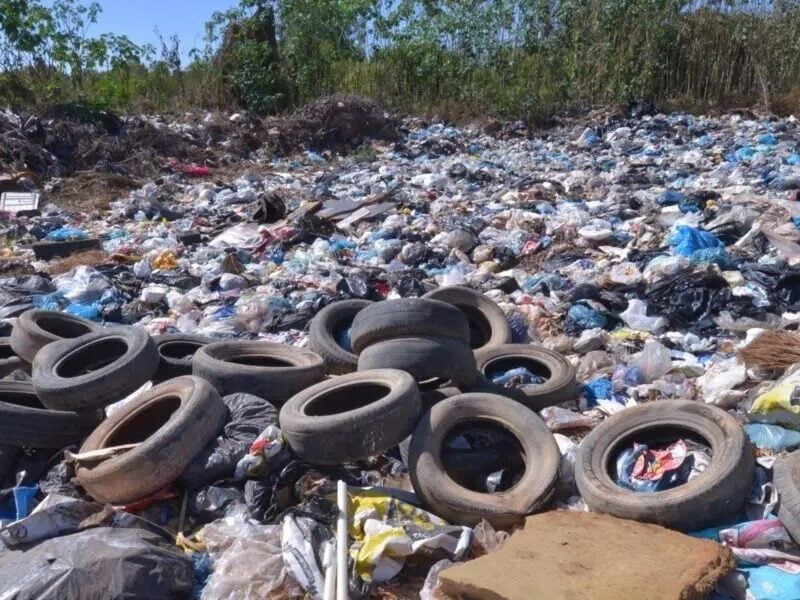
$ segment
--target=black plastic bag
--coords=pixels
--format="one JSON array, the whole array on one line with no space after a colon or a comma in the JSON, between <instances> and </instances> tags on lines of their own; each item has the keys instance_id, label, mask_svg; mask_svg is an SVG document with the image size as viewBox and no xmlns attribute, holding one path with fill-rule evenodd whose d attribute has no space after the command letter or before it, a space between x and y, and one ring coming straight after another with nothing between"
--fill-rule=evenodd
<instances>
[{"instance_id":1,"label":"black plastic bag","mask_svg":"<svg viewBox=\"0 0 800 600\"><path fill-rule=\"evenodd\" d=\"M278 410L268 401L250 394L240 393L226 396L222 399L229 411L229 419L221 435L211 442L186 470L180 480L188 489L196 489L224 478L232 477L237 463L248 453L250 446L260 433L270 425L276 425L278 421Z\"/></svg>"},{"instance_id":2,"label":"black plastic bag","mask_svg":"<svg viewBox=\"0 0 800 600\"><path fill-rule=\"evenodd\" d=\"M140 529L114 528L103 527L83 531L10 550L0 545L0 588L4 598L16 600L155 600L189 598L194 584L193 563L171 544L160 536Z\"/></svg>"}]
</instances>

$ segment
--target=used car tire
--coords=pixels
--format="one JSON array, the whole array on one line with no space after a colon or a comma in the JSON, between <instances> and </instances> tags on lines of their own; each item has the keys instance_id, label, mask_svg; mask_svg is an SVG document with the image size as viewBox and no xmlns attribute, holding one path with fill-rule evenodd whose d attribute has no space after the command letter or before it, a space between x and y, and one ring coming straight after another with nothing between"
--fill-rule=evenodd
<instances>
[{"instance_id":1,"label":"used car tire","mask_svg":"<svg viewBox=\"0 0 800 600\"><path fill-rule=\"evenodd\" d=\"M342 347L336 339L336 335L342 328L351 327L354 319L361 310L372 304L370 301L354 299L334 302L319 311L311 321L308 340L310 349L317 353L323 358L328 374L339 375L357 371L358 356L349 349Z\"/></svg>"},{"instance_id":2,"label":"used car tire","mask_svg":"<svg viewBox=\"0 0 800 600\"><path fill-rule=\"evenodd\" d=\"M421 413L420 395L414 379L407 373L390 368L349 374L327 380L302 391L291 398L281 409L279 421L282 432L291 447L299 457L313 464L334 465L375 456L396 445L412 431Z\"/></svg>"},{"instance_id":3,"label":"used car tire","mask_svg":"<svg viewBox=\"0 0 800 600\"><path fill-rule=\"evenodd\" d=\"M794 451L786 456L780 457L776 460L773 470L773 484L779 495L779 502L777 516L790 535L795 541L800 540L800 451Z\"/></svg>"},{"instance_id":4,"label":"used car tire","mask_svg":"<svg viewBox=\"0 0 800 600\"><path fill-rule=\"evenodd\" d=\"M4 444L20 447L60 449L80 443L97 426L99 419L93 414L80 414L75 412L51 410L46 409L39 399L30 383L7 381L0 381L0 439Z\"/></svg>"},{"instance_id":5,"label":"used car tire","mask_svg":"<svg viewBox=\"0 0 800 600\"><path fill-rule=\"evenodd\" d=\"M78 482L95 500L117 504L130 503L151 495L175 481L192 461L223 428L228 411L215 389L201 378L186 375L160 384L115 412L90 434L79 452L84 453L134 443L138 444L135 448L101 462L77 465L76 474Z\"/></svg>"},{"instance_id":6,"label":"used car tire","mask_svg":"<svg viewBox=\"0 0 800 600\"><path fill-rule=\"evenodd\" d=\"M473 526L485 518L495 527L506 528L520 522L523 517L545 507L553 495L560 470L560 453L554 437L540 417L520 404L510 399L492 394L468 393L446 399L436 405L423 416L412 434L408 457L409 470L414 490L431 511L452 523ZM511 433L519 444L525 457L525 469L519 481L508 490L491 494L474 491L460 485L448 474L442 457L443 445L447 437L459 427L470 423L490 424Z\"/></svg>"},{"instance_id":7,"label":"used car tire","mask_svg":"<svg viewBox=\"0 0 800 600\"><path fill-rule=\"evenodd\" d=\"M215 341L205 336L181 334L167 334L153 338L159 353L160 360L158 369L155 378L159 383L173 378L192 374L193 355L202 347Z\"/></svg>"},{"instance_id":8,"label":"used car tire","mask_svg":"<svg viewBox=\"0 0 800 600\"><path fill-rule=\"evenodd\" d=\"M210 344L197 351L193 361L193 374L210 382L222 396L244 392L258 396L278 406L300 391L322 380L325 376L325 366L321 357L312 351L285 345L256 341L227 341Z\"/></svg>"},{"instance_id":9,"label":"used car tire","mask_svg":"<svg viewBox=\"0 0 800 600\"><path fill-rule=\"evenodd\" d=\"M20 315L14 325L11 335L11 345L17 355L31 364L41 349L50 343L64 339L71 339L102 330L102 327L90 321L77 316L62 312L39 310L28 310Z\"/></svg>"},{"instance_id":10,"label":"used car tire","mask_svg":"<svg viewBox=\"0 0 800 600\"><path fill-rule=\"evenodd\" d=\"M663 400L630 408L612 416L594 429L579 445L575 469L577 486L588 507L593 511L633 520L653 523L679 530L692 531L713 525L735 515L747 500L755 475L755 463L750 443L741 425L724 410L701 402L674 400ZM681 436L700 440L711 448L711 460L703 473L684 484L668 490L648 493L635 492L617 484L609 472L620 452L637 443L671 443Z\"/></svg>"},{"instance_id":11,"label":"used car tire","mask_svg":"<svg viewBox=\"0 0 800 600\"><path fill-rule=\"evenodd\" d=\"M353 322L351 336L354 352L359 355L364 349L373 344L402 337L438 337L451 338L466 343L469 339L469 330L466 318L459 310L444 302L417 298L409 298L377 302L359 312Z\"/></svg>"},{"instance_id":12,"label":"used car tire","mask_svg":"<svg viewBox=\"0 0 800 600\"><path fill-rule=\"evenodd\" d=\"M361 371L385 368L402 370L411 374L418 383L434 380L451 381L457 386L471 386L479 380L473 353L465 342L447 337L425 337L423 338L398 338L369 345L359 356L358 370Z\"/></svg>"},{"instance_id":13,"label":"used car tire","mask_svg":"<svg viewBox=\"0 0 800 600\"><path fill-rule=\"evenodd\" d=\"M508 395L522 402L534 410L540 409L574 399L579 395L575 369L570 362L561 355L543 347L525 344L505 344L500 346L486 348L475 352L477 370L486 378L486 383L495 388L503 388L491 382L493 369L504 371L519 366L526 367L535 374L547 378L543 384L532 384L509 389Z\"/></svg>"},{"instance_id":14,"label":"used car tire","mask_svg":"<svg viewBox=\"0 0 800 600\"><path fill-rule=\"evenodd\" d=\"M10 337L0 338L0 378L4 378L17 370L20 370L30 374L31 368L29 363L18 356L14 351L10 342Z\"/></svg>"},{"instance_id":15,"label":"used car tire","mask_svg":"<svg viewBox=\"0 0 800 600\"><path fill-rule=\"evenodd\" d=\"M463 312L468 320L470 335L470 345L475 351L504 344L511 343L513 336L510 324L502 310L495 302L479 292L463 286L449 286L433 290L422 297L452 304Z\"/></svg>"},{"instance_id":16,"label":"used car tire","mask_svg":"<svg viewBox=\"0 0 800 600\"><path fill-rule=\"evenodd\" d=\"M102 408L123 399L149 381L158 368L159 356L155 343L145 330L135 327L116 327L70 339L66 339L48 344L37 355L33 364L33 384L37 394L45 406L54 410L81 410Z\"/></svg>"}]
</instances>

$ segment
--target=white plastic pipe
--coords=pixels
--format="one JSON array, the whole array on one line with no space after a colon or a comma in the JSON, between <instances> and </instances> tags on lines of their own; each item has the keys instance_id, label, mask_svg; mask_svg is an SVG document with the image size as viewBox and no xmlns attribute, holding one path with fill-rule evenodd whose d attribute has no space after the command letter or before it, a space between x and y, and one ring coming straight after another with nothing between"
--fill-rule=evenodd
<instances>
[{"instance_id":1,"label":"white plastic pipe","mask_svg":"<svg viewBox=\"0 0 800 600\"><path fill-rule=\"evenodd\" d=\"M336 560L335 549L336 545L334 539L325 544L323 559L323 565L325 568L324 591L323 600L335 600L336 586Z\"/></svg>"},{"instance_id":2,"label":"white plastic pipe","mask_svg":"<svg viewBox=\"0 0 800 600\"><path fill-rule=\"evenodd\" d=\"M337 484L337 500L338 510L336 540L336 600L348 600L348 583L347 566L348 536L347 521L348 505L347 486L344 481L339 480Z\"/></svg>"}]
</instances>

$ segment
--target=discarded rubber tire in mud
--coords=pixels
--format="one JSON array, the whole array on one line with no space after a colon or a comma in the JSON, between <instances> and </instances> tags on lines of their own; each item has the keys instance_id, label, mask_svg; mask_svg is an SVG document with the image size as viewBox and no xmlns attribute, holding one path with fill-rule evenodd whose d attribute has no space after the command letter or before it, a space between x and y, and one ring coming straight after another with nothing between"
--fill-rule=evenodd
<instances>
[{"instance_id":1,"label":"discarded rubber tire in mud","mask_svg":"<svg viewBox=\"0 0 800 600\"><path fill-rule=\"evenodd\" d=\"M125 398L151 379L159 366L159 355L155 343L145 330L135 327L116 327L89 334L73 339L66 339L49 344L38 353L33 364L33 384L37 394L45 406L54 410L83 410L101 408Z\"/></svg>"},{"instance_id":2,"label":"discarded rubber tire in mud","mask_svg":"<svg viewBox=\"0 0 800 600\"><path fill-rule=\"evenodd\" d=\"M18 370L30 373L30 364L21 358L14 352L10 342L10 337L0 338L0 378L3 378Z\"/></svg>"},{"instance_id":3,"label":"discarded rubber tire in mud","mask_svg":"<svg viewBox=\"0 0 800 600\"><path fill-rule=\"evenodd\" d=\"M282 432L291 447L299 457L313 464L334 465L375 456L395 446L413 430L421 413L420 395L414 380L409 374L393 369L381 369L343 375L315 385L293 396L281 409L279 420Z\"/></svg>"},{"instance_id":4,"label":"discarded rubber tire in mud","mask_svg":"<svg viewBox=\"0 0 800 600\"><path fill-rule=\"evenodd\" d=\"M325 366L321 357L312 351L280 344L256 341L229 341L210 344L197 351L193 361L193 374L210 382L222 396L243 392L255 395L279 406L296 393L322 380L325 375Z\"/></svg>"},{"instance_id":5,"label":"discarded rubber tire in mud","mask_svg":"<svg viewBox=\"0 0 800 600\"><path fill-rule=\"evenodd\" d=\"M776 460L773 470L773 484L779 495L780 499L778 507L777 516L788 532L795 541L800 540L800 452L794 451L786 456L780 457Z\"/></svg>"},{"instance_id":6,"label":"discarded rubber tire in mud","mask_svg":"<svg viewBox=\"0 0 800 600\"><path fill-rule=\"evenodd\" d=\"M444 337L426 337L422 338L399 338L370 345L359 356L358 371L386 368L403 370L411 374L417 382L424 382L433 380L450 381L457 386L469 386L478 381L478 374L473 353L465 342Z\"/></svg>"},{"instance_id":7,"label":"discarded rubber tire in mud","mask_svg":"<svg viewBox=\"0 0 800 600\"><path fill-rule=\"evenodd\" d=\"M200 348L215 341L205 336L181 334L169 334L167 335L157 336L153 338L159 353L160 359L158 370L155 377L157 381L162 382L173 378L192 374L193 356Z\"/></svg>"},{"instance_id":8,"label":"discarded rubber tire in mud","mask_svg":"<svg viewBox=\"0 0 800 600\"><path fill-rule=\"evenodd\" d=\"M190 463L223 428L227 414L227 408L211 385L198 377L187 376L173 379L156 387L115 412L90 434L80 450L80 454L131 444L138 444L133 448L101 461L80 463L76 469L76 477L81 486L96 500L115 504L130 503L148 496L162 489L178 478Z\"/></svg>"},{"instance_id":9,"label":"discarded rubber tire in mud","mask_svg":"<svg viewBox=\"0 0 800 600\"><path fill-rule=\"evenodd\" d=\"M310 349L317 353L323 358L328 374L339 375L357 371L358 356L349 349L341 346L337 340L337 336L343 329L351 327L355 316L363 309L373 303L369 301L356 299L339 301L328 305L315 315L310 324L308 341Z\"/></svg>"},{"instance_id":10,"label":"discarded rubber tire in mud","mask_svg":"<svg viewBox=\"0 0 800 600\"><path fill-rule=\"evenodd\" d=\"M520 522L522 517L544 508L552 497L560 470L560 454L555 438L539 416L514 400L492 394L468 393L443 400L422 416L412 435L409 449L408 464L414 490L432 512L452 523L474 526L484 517L496 527L508 527ZM448 436L456 434L459 429L475 425L490 426L511 434L519 446L524 458L525 468L520 478L510 489L490 494L472 490L458 484L448 473L442 457L444 446Z\"/></svg>"},{"instance_id":11,"label":"discarded rubber tire in mud","mask_svg":"<svg viewBox=\"0 0 800 600\"><path fill-rule=\"evenodd\" d=\"M3 444L20 447L61 449L74 444L79 444L97 425L99 420L95 415L46 409L37 396L31 384L24 382L0 381L0 438Z\"/></svg>"},{"instance_id":12,"label":"discarded rubber tire in mud","mask_svg":"<svg viewBox=\"0 0 800 600\"><path fill-rule=\"evenodd\" d=\"M374 303L360 312L354 320L351 335L353 350L358 354L370 345L398 338L419 337L438 337L451 338L465 343L469 342L469 325L463 313L449 304L439 301L416 298L407 298Z\"/></svg>"},{"instance_id":13,"label":"discarded rubber tire in mud","mask_svg":"<svg viewBox=\"0 0 800 600\"><path fill-rule=\"evenodd\" d=\"M449 286L436 289L424 295L423 298L442 301L453 305L463 312L467 318L470 334L470 345L473 350L479 350L512 342L512 332L511 327L502 310L496 303L481 293L470 288L459 286Z\"/></svg>"},{"instance_id":14,"label":"discarded rubber tire in mud","mask_svg":"<svg viewBox=\"0 0 800 600\"><path fill-rule=\"evenodd\" d=\"M54 311L36 310L30 310L23 313L18 317L11 334L11 345L17 355L31 364L38 352L44 347L50 343L64 339L73 339L77 337L102 330L102 327L88 320L71 314Z\"/></svg>"},{"instance_id":15,"label":"discarded rubber tire in mud","mask_svg":"<svg viewBox=\"0 0 800 600\"><path fill-rule=\"evenodd\" d=\"M489 387L500 387L491 382L494 371L505 371L517 367L526 367L533 373L547 379L544 383L527 385L516 388L509 388L509 396L525 404L533 410L537 410L574 399L578 393L575 368L562 355L542 347L526 344L505 344L500 346L483 349L475 352L476 367L485 378Z\"/></svg>"},{"instance_id":16,"label":"discarded rubber tire in mud","mask_svg":"<svg viewBox=\"0 0 800 600\"><path fill-rule=\"evenodd\" d=\"M701 402L674 400L664 400L630 408L612 416L593 430L580 444L575 467L576 483L583 499L591 510L623 518L653 523L679 530L691 531L707 527L733 516L746 502L755 477L755 463L750 444L741 425L722 409ZM711 451L710 463L703 472L684 484L668 490L645 493L635 492L617 484L611 474L620 453L637 442L651 446L672 443L680 438L693 439L707 445Z\"/></svg>"}]
</instances>

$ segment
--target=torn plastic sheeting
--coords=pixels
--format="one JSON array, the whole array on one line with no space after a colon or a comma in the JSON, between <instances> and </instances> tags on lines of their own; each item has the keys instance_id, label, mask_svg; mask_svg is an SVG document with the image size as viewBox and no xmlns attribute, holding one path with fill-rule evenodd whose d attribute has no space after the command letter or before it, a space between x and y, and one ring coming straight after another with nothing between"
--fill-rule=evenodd
<instances>
[{"instance_id":1,"label":"torn plastic sheeting","mask_svg":"<svg viewBox=\"0 0 800 600\"><path fill-rule=\"evenodd\" d=\"M739 523L733 526L711 528L696 532L691 535L717 541L729 547L742 565L770 565L782 571L796 575L800 575L800 550L779 520L774 518Z\"/></svg>"},{"instance_id":2,"label":"torn plastic sheeting","mask_svg":"<svg viewBox=\"0 0 800 600\"><path fill-rule=\"evenodd\" d=\"M191 594L194 582L193 564L169 542L154 533L138 529L100 527L42 541L35 545L13 549L0 547L0 587L4 598L27 598L39 600L61 600L75 598L135 598L139 600L160 600L164 598L186 598Z\"/></svg>"},{"instance_id":3,"label":"torn plastic sheeting","mask_svg":"<svg viewBox=\"0 0 800 600\"><path fill-rule=\"evenodd\" d=\"M255 223L240 223L230 227L210 241L209 245L215 248L252 248L258 245L262 241L261 226Z\"/></svg>"},{"instance_id":4,"label":"torn plastic sheeting","mask_svg":"<svg viewBox=\"0 0 800 600\"><path fill-rule=\"evenodd\" d=\"M639 492L655 492L673 488L685 483L703 471L710 461L709 450L690 441L679 440L664 449L650 449L647 445L634 443L633 447L625 450L618 456L616 463L616 481L623 487Z\"/></svg>"},{"instance_id":5,"label":"torn plastic sheeting","mask_svg":"<svg viewBox=\"0 0 800 600\"><path fill-rule=\"evenodd\" d=\"M324 548L334 540L335 504L329 504L327 515L324 510L309 510L303 505L290 510L283 518L281 529L282 556L285 564L303 589L312 600L322 600L324 589L324 569L323 564Z\"/></svg>"},{"instance_id":6,"label":"torn plastic sheeting","mask_svg":"<svg viewBox=\"0 0 800 600\"><path fill-rule=\"evenodd\" d=\"M454 561L461 560L469 549L472 542L473 531L468 527L448 525L445 521L435 515L389 496L365 488L349 494L352 521L350 527L350 534L354 541L350 548L350 555L355 561L356 573L365 581L386 581L396 576L402 568L408 556L424 556L432 558L447 558Z\"/></svg>"}]
</instances>

